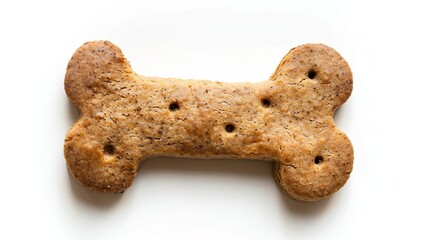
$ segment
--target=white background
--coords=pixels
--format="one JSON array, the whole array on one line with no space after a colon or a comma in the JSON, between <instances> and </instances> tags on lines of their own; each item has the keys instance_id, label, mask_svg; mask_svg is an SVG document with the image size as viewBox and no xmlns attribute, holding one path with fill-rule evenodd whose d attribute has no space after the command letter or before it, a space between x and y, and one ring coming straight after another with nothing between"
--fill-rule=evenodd
<instances>
[{"instance_id":1,"label":"white background","mask_svg":"<svg viewBox=\"0 0 429 240\"><path fill-rule=\"evenodd\" d=\"M279 239L422 239L428 239L427 218L429 213L428 180L429 163L428 94L429 69L428 6L416 1L325 1L321 2L299 1L187 1L41 1L1 1L0 6L0 100L1 106L0 147L0 239ZM291 200L275 184L269 163L254 161L218 160L154 159L144 162L131 188L123 194L109 195L87 191L69 176L63 156L63 138L78 116L77 109L68 101L62 86L67 63L74 51L85 41L109 39L122 49L135 71L143 75L230 81L258 82L268 78L284 55L293 47L308 42L324 43L336 49L349 63L354 74L354 87L352 97L335 115L336 124L352 139L355 151L354 171L346 185L331 198L315 203L303 203Z\"/></svg>"}]
</instances>

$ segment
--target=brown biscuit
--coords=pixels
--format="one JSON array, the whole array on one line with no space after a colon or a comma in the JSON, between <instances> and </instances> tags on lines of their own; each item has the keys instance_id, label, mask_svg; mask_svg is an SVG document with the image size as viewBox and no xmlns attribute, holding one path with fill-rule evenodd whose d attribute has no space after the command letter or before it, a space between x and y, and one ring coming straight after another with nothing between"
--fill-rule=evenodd
<instances>
[{"instance_id":1,"label":"brown biscuit","mask_svg":"<svg viewBox=\"0 0 429 240\"><path fill-rule=\"evenodd\" d=\"M83 185L94 190L106 192L122 192L130 186L137 172L139 164L143 159L159 156L202 158L239 158L272 161L275 166L275 175L281 187L292 197L299 200L314 201L330 196L344 185L352 171L353 159L353 148L347 136L336 127L333 120L334 111L349 98L352 90L352 73L346 61L333 49L321 44L307 44L292 49L283 59L269 80L258 83L226 83L211 81L148 77L135 74L119 48L107 41L85 43L75 52L68 65L65 80L65 90L69 98L81 110L81 116L65 137L64 152L68 167L72 175Z\"/></svg>"}]
</instances>

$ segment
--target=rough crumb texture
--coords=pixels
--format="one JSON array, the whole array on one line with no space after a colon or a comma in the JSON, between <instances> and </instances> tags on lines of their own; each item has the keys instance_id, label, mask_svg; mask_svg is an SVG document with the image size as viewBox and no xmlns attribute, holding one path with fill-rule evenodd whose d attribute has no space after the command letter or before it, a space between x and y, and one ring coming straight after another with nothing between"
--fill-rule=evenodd
<instances>
[{"instance_id":1,"label":"rough crumb texture","mask_svg":"<svg viewBox=\"0 0 429 240\"><path fill-rule=\"evenodd\" d=\"M83 185L94 190L106 192L122 192L130 186L136 174L140 162L146 158L158 156L190 157L199 159L222 157L274 161L274 174L280 185L290 196L298 200L315 201L329 196L344 185L352 171L353 159L353 148L347 136L334 126L333 115L335 110L349 98L352 90L352 73L346 61L333 49L321 44L307 44L292 49L283 59L269 80L258 83L228 83L200 80L187 80L139 76L133 71L119 48L107 41L87 42L75 52L68 65L65 80L65 90L69 98L81 110L81 116L65 137L64 152L68 167L72 175Z\"/></svg>"}]
</instances>

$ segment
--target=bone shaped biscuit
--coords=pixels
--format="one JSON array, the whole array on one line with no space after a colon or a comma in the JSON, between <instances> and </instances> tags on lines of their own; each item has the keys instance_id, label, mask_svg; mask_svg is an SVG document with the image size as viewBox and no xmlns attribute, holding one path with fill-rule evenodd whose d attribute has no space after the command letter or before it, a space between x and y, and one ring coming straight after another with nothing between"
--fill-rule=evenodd
<instances>
[{"instance_id":1,"label":"bone shaped biscuit","mask_svg":"<svg viewBox=\"0 0 429 240\"><path fill-rule=\"evenodd\" d=\"M225 83L212 81L149 77L138 75L133 71L119 48L107 41L97 41L84 44L73 55L68 65L65 80L65 90L69 98L81 110L81 116L65 137L64 154L70 173L83 185L94 190L106 192L122 192L130 186L136 174L141 161L150 157L165 156L200 158L239 158L272 161L274 165L274 174L281 187L293 198L306 201L315 201L329 196L344 185L352 171L353 159L353 147L345 134L335 127L333 116L336 109L348 99L352 90L352 73L346 61L333 49L321 44L307 44L292 49L283 59L269 80L258 83Z\"/></svg>"}]
</instances>

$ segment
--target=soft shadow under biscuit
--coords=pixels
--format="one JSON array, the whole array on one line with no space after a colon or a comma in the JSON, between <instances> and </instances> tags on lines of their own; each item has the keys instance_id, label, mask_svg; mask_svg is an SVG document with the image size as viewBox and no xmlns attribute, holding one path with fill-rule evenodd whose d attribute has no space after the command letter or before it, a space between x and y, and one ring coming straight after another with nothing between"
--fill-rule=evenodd
<instances>
[{"instance_id":1,"label":"soft shadow under biscuit","mask_svg":"<svg viewBox=\"0 0 429 240\"><path fill-rule=\"evenodd\" d=\"M103 209L108 209L112 207L118 203L121 198L122 198L123 194L119 193L110 193L108 194L87 189L88 188L82 188L80 184L76 182L72 175L67 174L69 179L70 188L74 196L77 201L91 206L96 208Z\"/></svg>"}]
</instances>

